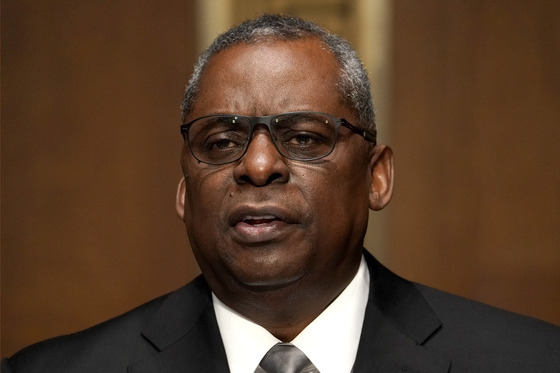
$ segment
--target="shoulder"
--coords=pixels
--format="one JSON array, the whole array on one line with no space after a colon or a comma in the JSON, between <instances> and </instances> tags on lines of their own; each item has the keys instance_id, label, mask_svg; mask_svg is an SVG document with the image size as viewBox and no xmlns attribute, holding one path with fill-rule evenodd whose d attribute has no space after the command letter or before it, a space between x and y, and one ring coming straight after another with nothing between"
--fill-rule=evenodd
<instances>
[{"instance_id":1,"label":"shoulder","mask_svg":"<svg viewBox=\"0 0 560 373\"><path fill-rule=\"evenodd\" d=\"M481 367L494 367L496 371L505 364L519 371L555 371L560 368L560 327L536 319L500 309L478 302L454 295L422 285L414 284L441 321L441 328L426 342L425 347L446 351L452 358L456 365L470 366L472 371L476 371L477 363ZM529 365L540 366L539 370L528 370L518 369Z\"/></svg>"},{"instance_id":2,"label":"shoulder","mask_svg":"<svg viewBox=\"0 0 560 373\"><path fill-rule=\"evenodd\" d=\"M177 290L146 303L124 314L82 331L75 333L46 340L30 346L20 351L10 358L2 362L2 372L10 372L9 367L13 373L22 372L101 372L126 371L128 364L136 360L152 354L156 352L152 344L142 336L142 331L157 314L163 303L170 299L187 299L192 292L197 280Z\"/></svg>"},{"instance_id":3,"label":"shoulder","mask_svg":"<svg viewBox=\"0 0 560 373\"><path fill-rule=\"evenodd\" d=\"M387 340L379 351L380 357L388 351L396 351L395 360L403 360L403 350L422 359L429 353L449 361L452 372L560 372L560 327L535 319L500 309L403 279L385 267L365 251L365 257L368 262L371 276L370 285L369 318L367 312L364 323L368 322L367 338L377 342L367 344L374 347L381 345L379 330L383 330L397 341L391 346L387 346ZM417 355L410 351L410 345L417 346ZM385 329L379 328L380 323Z\"/></svg>"},{"instance_id":4,"label":"shoulder","mask_svg":"<svg viewBox=\"0 0 560 373\"><path fill-rule=\"evenodd\" d=\"M140 333L143 326L159 306L165 297L164 296L147 303L120 316L79 332L46 340L30 346L17 353L8 360L13 372L39 372L43 371L56 372L68 372L72 371L81 372L99 371L99 366L106 364L117 365L121 364L126 369L126 358L130 356L135 347L142 344Z\"/></svg>"}]
</instances>

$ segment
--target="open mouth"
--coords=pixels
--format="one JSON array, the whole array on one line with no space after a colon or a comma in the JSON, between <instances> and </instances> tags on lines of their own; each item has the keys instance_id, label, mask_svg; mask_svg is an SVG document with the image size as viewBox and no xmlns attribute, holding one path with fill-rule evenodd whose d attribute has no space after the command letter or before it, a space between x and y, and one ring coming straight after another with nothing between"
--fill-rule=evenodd
<instances>
[{"instance_id":1,"label":"open mouth","mask_svg":"<svg viewBox=\"0 0 560 373\"><path fill-rule=\"evenodd\" d=\"M274 221L280 221L282 220L277 217L272 215L266 215L262 216L245 216L241 221L244 223L255 226L257 225L261 225L268 224Z\"/></svg>"},{"instance_id":2,"label":"open mouth","mask_svg":"<svg viewBox=\"0 0 560 373\"><path fill-rule=\"evenodd\" d=\"M240 242L244 245L258 244L259 245L288 237L293 231L294 227L297 225L289 210L274 206L262 206L258 207L250 206L242 206L233 210L229 216L229 223L232 230L234 239Z\"/></svg>"}]
</instances>

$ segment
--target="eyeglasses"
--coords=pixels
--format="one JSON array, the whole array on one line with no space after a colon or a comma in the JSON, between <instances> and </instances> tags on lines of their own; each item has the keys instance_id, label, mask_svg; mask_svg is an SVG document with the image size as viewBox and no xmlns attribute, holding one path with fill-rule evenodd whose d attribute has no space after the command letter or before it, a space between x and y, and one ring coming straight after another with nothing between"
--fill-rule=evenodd
<instances>
[{"instance_id":1,"label":"eyeglasses","mask_svg":"<svg viewBox=\"0 0 560 373\"><path fill-rule=\"evenodd\" d=\"M344 119L318 112L302 111L259 117L232 115L227 114L205 116L194 120L180 127L182 135L188 142L192 155L201 162L213 165L221 165L237 161L245 154L253 135L254 127L259 124L265 125L269 129L273 143L280 154L289 159L301 161L312 161L328 156L333 150L336 143L339 127L344 126L363 137L375 145L377 140L375 134L357 128Z\"/></svg>"}]
</instances>

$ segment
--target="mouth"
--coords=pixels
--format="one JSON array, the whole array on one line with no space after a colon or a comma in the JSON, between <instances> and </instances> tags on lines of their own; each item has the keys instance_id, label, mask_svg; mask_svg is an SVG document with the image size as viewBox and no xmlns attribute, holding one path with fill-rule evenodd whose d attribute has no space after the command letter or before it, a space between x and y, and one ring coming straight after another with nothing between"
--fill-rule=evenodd
<instances>
[{"instance_id":1,"label":"mouth","mask_svg":"<svg viewBox=\"0 0 560 373\"><path fill-rule=\"evenodd\" d=\"M249 215L242 218L241 222L244 223L255 226L267 224L273 223L271 222L275 221L281 221L283 220L273 215L255 216L253 216Z\"/></svg>"},{"instance_id":2,"label":"mouth","mask_svg":"<svg viewBox=\"0 0 560 373\"><path fill-rule=\"evenodd\" d=\"M281 239L287 234L296 222L291 213L287 210L277 207L252 207L244 206L233 210L230 216L229 223L233 230L234 238L238 241L244 244L261 244L266 242L277 241Z\"/></svg>"},{"instance_id":3,"label":"mouth","mask_svg":"<svg viewBox=\"0 0 560 373\"><path fill-rule=\"evenodd\" d=\"M269 224L275 222L283 222L287 224L296 224L297 222L296 214L292 210L277 206L273 206L269 205L265 206L243 205L239 205L231 210L228 219L229 224L233 227L241 223L252 225L258 225Z\"/></svg>"}]
</instances>

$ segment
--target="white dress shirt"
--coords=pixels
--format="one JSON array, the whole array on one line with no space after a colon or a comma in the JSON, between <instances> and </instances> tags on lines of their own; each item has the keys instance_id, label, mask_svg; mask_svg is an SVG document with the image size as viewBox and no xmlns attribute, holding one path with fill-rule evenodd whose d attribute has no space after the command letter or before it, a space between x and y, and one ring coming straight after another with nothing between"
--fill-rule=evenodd
<instances>
[{"instance_id":1,"label":"white dress shirt","mask_svg":"<svg viewBox=\"0 0 560 373\"><path fill-rule=\"evenodd\" d=\"M354 278L339 296L290 343L302 350L321 373L338 373L351 372L356 356L369 293L369 272L363 256L359 268ZM253 373L261 360L270 348L280 341L265 329L237 313L220 301L216 296L212 294L216 316L231 373Z\"/></svg>"}]
</instances>

